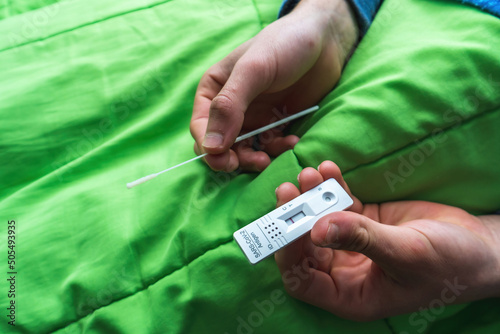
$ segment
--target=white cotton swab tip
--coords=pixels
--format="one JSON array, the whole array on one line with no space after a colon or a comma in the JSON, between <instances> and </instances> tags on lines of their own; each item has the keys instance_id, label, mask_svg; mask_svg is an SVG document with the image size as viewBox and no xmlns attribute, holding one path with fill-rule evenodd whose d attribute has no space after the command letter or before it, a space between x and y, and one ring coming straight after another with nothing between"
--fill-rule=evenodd
<instances>
[{"instance_id":1,"label":"white cotton swab tip","mask_svg":"<svg viewBox=\"0 0 500 334\"><path fill-rule=\"evenodd\" d=\"M157 174L151 174L146 176L129 183L127 183L127 188L130 189L134 187L150 180L159 175Z\"/></svg>"}]
</instances>

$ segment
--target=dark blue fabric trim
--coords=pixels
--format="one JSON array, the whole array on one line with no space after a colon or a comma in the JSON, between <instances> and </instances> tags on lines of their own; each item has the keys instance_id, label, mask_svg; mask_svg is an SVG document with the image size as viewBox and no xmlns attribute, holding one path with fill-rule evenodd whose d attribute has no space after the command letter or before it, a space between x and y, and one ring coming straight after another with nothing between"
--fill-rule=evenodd
<instances>
[{"instance_id":1,"label":"dark blue fabric trim","mask_svg":"<svg viewBox=\"0 0 500 334\"><path fill-rule=\"evenodd\" d=\"M361 34L364 35L370 26L381 4L382 0L347 0L350 2L351 6L355 13L357 18Z\"/></svg>"},{"instance_id":2,"label":"dark blue fabric trim","mask_svg":"<svg viewBox=\"0 0 500 334\"><path fill-rule=\"evenodd\" d=\"M293 10L300 0L284 0L282 3L282 4L279 11L278 18L282 17L282 16L286 15Z\"/></svg>"},{"instance_id":3,"label":"dark blue fabric trim","mask_svg":"<svg viewBox=\"0 0 500 334\"><path fill-rule=\"evenodd\" d=\"M348 0L350 3L356 15L361 34L365 34L372 22L383 0ZM498 17L500 17L500 0L461 0L462 3L469 4L477 7ZM280 9L278 17L282 17L292 11L300 0L284 0Z\"/></svg>"},{"instance_id":4,"label":"dark blue fabric trim","mask_svg":"<svg viewBox=\"0 0 500 334\"><path fill-rule=\"evenodd\" d=\"M488 12L498 17L500 17L500 1L498 0L462 0L463 3L470 4L474 6L478 7L484 11Z\"/></svg>"},{"instance_id":5,"label":"dark blue fabric trim","mask_svg":"<svg viewBox=\"0 0 500 334\"><path fill-rule=\"evenodd\" d=\"M383 0L348 0L351 5L351 7L354 11L357 18L358 24L362 35L366 32L371 24L376 13L382 1ZM293 10L300 0L284 0L279 11L278 18L286 15Z\"/></svg>"}]
</instances>

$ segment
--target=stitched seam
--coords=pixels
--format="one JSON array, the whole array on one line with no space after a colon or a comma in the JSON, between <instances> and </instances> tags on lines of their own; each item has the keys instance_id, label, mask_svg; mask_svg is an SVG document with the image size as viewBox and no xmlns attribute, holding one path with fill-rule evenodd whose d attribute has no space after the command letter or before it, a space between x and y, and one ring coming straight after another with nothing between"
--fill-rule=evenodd
<instances>
[{"instance_id":1,"label":"stitched seam","mask_svg":"<svg viewBox=\"0 0 500 334\"><path fill-rule=\"evenodd\" d=\"M162 5L169 2L171 2L174 0L165 0L165 1L151 5L143 7L135 8L135 9L123 12L113 15L94 21L82 24L78 26L69 29L63 30L48 36L29 41L0 50L0 52L11 50L17 48L34 43L46 40L59 35L70 32L89 26L109 20L115 18L127 15L133 13L152 8Z\"/></svg>"},{"instance_id":2,"label":"stitched seam","mask_svg":"<svg viewBox=\"0 0 500 334\"><path fill-rule=\"evenodd\" d=\"M256 3L256 0L251 0L252 3L256 12L256 15L259 22L259 24L262 30L264 28L264 24L259 10L258 11L258 7Z\"/></svg>"},{"instance_id":3,"label":"stitched seam","mask_svg":"<svg viewBox=\"0 0 500 334\"><path fill-rule=\"evenodd\" d=\"M110 304L103 305L93 310L87 314L64 325L47 333L54 333L63 329L71 325L80 321L81 320L90 316L100 309L110 306L115 303L122 300L133 296L141 292L146 290L150 287L162 280L189 266L189 265L209 252L215 250L220 247L228 244L233 241L232 235L231 238L226 241L224 241L216 246L205 251L180 267L172 270L172 271L159 278L155 281L139 289L131 294L122 297L114 300L109 303Z\"/></svg>"},{"instance_id":4,"label":"stitched seam","mask_svg":"<svg viewBox=\"0 0 500 334\"><path fill-rule=\"evenodd\" d=\"M388 318L384 318L384 321L388 328L390 332L390 333L394 334L398 333L394 330L394 328L390 323Z\"/></svg>"},{"instance_id":5,"label":"stitched seam","mask_svg":"<svg viewBox=\"0 0 500 334\"><path fill-rule=\"evenodd\" d=\"M345 175L356 170L356 169L371 165L372 164L377 163L384 159L394 155L410 147L417 145L417 142L425 141L434 136L435 135L431 132L421 137L416 139L394 150L380 156L374 160L359 164L350 169L343 170L343 175ZM458 122L453 123L447 127L441 127L442 133L447 133L460 128L464 125L472 122L478 119L488 115L500 112L500 109L494 108L474 115L468 118ZM301 167L308 166L297 157L297 158ZM438 125L434 129L439 129L440 127Z\"/></svg>"}]
</instances>

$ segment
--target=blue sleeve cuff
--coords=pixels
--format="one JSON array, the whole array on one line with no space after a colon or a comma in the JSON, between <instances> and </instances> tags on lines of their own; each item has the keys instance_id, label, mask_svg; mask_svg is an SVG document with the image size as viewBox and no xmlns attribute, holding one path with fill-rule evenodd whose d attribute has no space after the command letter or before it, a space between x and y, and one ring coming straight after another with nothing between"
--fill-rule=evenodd
<instances>
[{"instance_id":1,"label":"blue sleeve cuff","mask_svg":"<svg viewBox=\"0 0 500 334\"><path fill-rule=\"evenodd\" d=\"M348 0L352 7L356 15L361 34L365 34L372 22L383 0ZM462 3L469 4L477 7L498 17L500 17L500 1L496 0L461 0ZM279 18L289 13L297 4L301 0L284 0L280 9Z\"/></svg>"},{"instance_id":2,"label":"blue sleeve cuff","mask_svg":"<svg viewBox=\"0 0 500 334\"><path fill-rule=\"evenodd\" d=\"M278 17L279 18L286 15L292 11L298 3L301 0L284 0L281 5L279 12Z\"/></svg>"},{"instance_id":3,"label":"blue sleeve cuff","mask_svg":"<svg viewBox=\"0 0 500 334\"><path fill-rule=\"evenodd\" d=\"M500 1L496 0L462 0L463 3L469 4L478 7L482 10L490 13L498 17L500 17Z\"/></svg>"},{"instance_id":4,"label":"blue sleeve cuff","mask_svg":"<svg viewBox=\"0 0 500 334\"><path fill-rule=\"evenodd\" d=\"M380 5L383 0L348 0L350 4L356 15L361 34L365 34L371 24ZM282 17L292 11L300 0L284 0L281 6L278 17Z\"/></svg>"},{"instance_id":5,"label":"blue sleeve cuff","mask_svg":"<svg viewBox=\"0 0 500 334\"><path fill-rule=\"evenodd\" d=\"M362 34L364 35L372 23L377 12L381 4L382 0L349 0L350 3L356 15L359 27Z\"/></svg>"}]
</instances>

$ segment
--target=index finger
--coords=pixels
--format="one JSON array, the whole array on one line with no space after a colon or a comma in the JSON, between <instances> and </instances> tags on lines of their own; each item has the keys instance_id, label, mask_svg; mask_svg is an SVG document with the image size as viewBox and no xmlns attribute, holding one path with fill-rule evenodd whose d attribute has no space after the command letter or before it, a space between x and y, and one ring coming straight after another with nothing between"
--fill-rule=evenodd
<instances>
[{"instance_id":1,"label":"index finger","mask_svg":"<svg viewBox=\"0 0 500 334\"><path fill-rule=\"evenodd\" d=\"M206 133L210 112L210 107L214 98L217 96L227 81L234 67L234 65L248 47L248 40L230 53L230 54L207 70L202 77L196 91L194 100L193 111L190 126L190 131L200 152L204 152L202 145Z\"/></svg>"}]
</instances>

